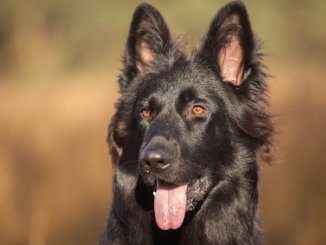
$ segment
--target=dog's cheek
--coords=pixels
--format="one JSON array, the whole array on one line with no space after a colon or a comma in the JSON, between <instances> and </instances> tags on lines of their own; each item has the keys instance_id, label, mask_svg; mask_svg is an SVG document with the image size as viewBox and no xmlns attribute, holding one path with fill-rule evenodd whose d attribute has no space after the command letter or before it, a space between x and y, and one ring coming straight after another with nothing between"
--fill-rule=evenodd
<instances>
[{"instance_id":1,"label":"dog's cheek","mask_svg":"<svg viewBox=\"0 0 326 245\"><path fill-rule=\"evenodd\" d=\"M128 128L126 123L120 120L119 119L118 115L116 114L112 119L111 123L109 127L108 137L107 140L112 159L113 164L116 165L119 163L121 155L123 154L123 148L125 143L128 138L127 129Z\"/></svg>"}]
</instances>

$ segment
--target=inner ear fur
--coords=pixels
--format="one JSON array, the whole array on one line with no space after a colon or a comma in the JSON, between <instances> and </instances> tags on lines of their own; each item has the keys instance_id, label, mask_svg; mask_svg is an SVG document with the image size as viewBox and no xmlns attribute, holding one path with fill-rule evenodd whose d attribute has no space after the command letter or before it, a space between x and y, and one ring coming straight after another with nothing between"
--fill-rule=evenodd
<instances>
[{"instance_id":1,"label":"inner ear fur","mask_svg":"<svg viewBox=\"0 0 326 245\"><path fill-rule=\"evenodd\" d=\"M150 64L154 59L155 55L153 50L151 48L148 43L142 40L138 40L136 46L137 53L136 66L137 68L140 73L143 73L144 69L144 66L146 66Z\"/></svg>"},{"instance_id":2,"label":"inner ear fur","mask_svg":"<svg viewBox=\"0 0 326 245\"><path fill-rule=\"evenodd\" d=\"M239 18L237 15L232 15L222 24L221 28L224 35L220 41L224 44L221 47L217 52L217 63L219 67L221 77L223 81L232 83L234 85L238 86L242 84L244 72L244 53L242 41L241 39L242 31Z\"/></svg>"}]
</instances>

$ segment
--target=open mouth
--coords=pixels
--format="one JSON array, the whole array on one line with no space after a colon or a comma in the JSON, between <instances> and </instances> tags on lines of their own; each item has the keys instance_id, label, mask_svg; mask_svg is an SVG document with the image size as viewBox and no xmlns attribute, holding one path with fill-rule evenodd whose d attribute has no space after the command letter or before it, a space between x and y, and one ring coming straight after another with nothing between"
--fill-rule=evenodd
<instances>
[{"instance_id":1,"label":"open mouth","mask_svg":"<svg viewBox=\"0 0 326 245\"><path fill-rule=\"evenodd\" d=\"M202 177L198 179L188 183L177 185L172 185L161 180L157 180L154 189L153 193L154 197L154 210L156 223L160 229L164 230L173 229L177 229L181 226L183 222L185 217L186 211L191 211L193 208L197 198L195 197L203 197L198 193L206 192L206 186Z\"/></svg>"}]
</instances>

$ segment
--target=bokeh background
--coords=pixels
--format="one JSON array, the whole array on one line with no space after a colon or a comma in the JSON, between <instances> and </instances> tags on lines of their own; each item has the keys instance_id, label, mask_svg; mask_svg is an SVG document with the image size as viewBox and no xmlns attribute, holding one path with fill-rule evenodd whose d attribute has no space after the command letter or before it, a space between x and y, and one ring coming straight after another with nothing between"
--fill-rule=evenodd
<instances>
[{"instance_id":1,"label":"bokeh background","mask_svg":"<svg viewBox=\"0 0 326 245\"><path fill-rule=\"evenodd\" d=\"M141 1L81 0L1 0L0 7L0 244L28 244L32 245L53 244L95 244L104 224L111 198L111 186L112 170L105 140L107 125L113 111L113 104L118 96L116 78L121 67L120 58L134 8ZM271 109L280 128L280 132L276 140L278 160L272 165L261 164L261 201L260 208L264 223L265 244L325 244L326 238L326 121L326 0L246 0L254 30L264 42L265 60L272 76L270 80L272 105ZM208 27L209 22L217 11L227 1L163 0L150 1L162 12L174 35L185 34L190 38L192 48L196 45Z\"/></svg>"}]
</instances>

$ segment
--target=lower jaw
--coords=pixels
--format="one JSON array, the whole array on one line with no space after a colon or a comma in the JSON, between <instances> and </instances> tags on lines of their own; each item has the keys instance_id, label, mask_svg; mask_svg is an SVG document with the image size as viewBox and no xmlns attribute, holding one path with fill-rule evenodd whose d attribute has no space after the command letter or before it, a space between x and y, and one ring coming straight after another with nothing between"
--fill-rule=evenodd
<instances>
[{"instance_id":1,"label":"lower jaw","mask_svg":"<svg viewBox=\"0 0 326 245\"><path fill-rule=\"evenodd\" d=\"M203 200L208 187L208 183L206 178L199 178L191 181L187 184L181 185L173 185L157 179L155 186L160 186L160 189L157 191L153 190L154 200L154 209L156 222L159 228L163 230L173 229L177 229L183 224L186 213L191 212L195 210L200 207ZM181 188L181 192L178 191L178 188ZM178 198L182 198L179 201ZM187 189L186 191L183 186Z\"/></svg>"},{"instance_id":2,"label":"lower jaw","mask_svg":"<svg viewBox=\"0 0 326 245\"><path fill-rule=\"evenodd\" d=\"M209 190L207 181L208 182L206 178L204 177L199 177L188 182L187 185L188 186L186 196L187 194L187 200L186 211L193 211L196 207L197 203L200 203L203 199L205 195L204 194ZM176 184L172 184L163 180L155 179L151 184L151 189L154 197L155 197L158 183L159 184L164 185L168 187L173 187L177 186Z\"/></svg>"}]
</instances>

